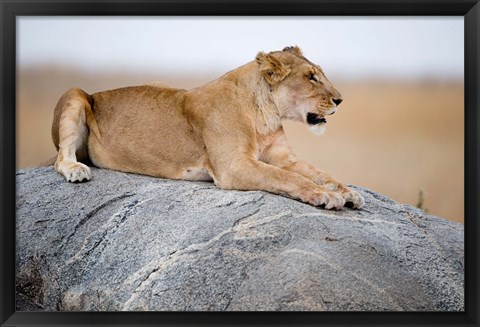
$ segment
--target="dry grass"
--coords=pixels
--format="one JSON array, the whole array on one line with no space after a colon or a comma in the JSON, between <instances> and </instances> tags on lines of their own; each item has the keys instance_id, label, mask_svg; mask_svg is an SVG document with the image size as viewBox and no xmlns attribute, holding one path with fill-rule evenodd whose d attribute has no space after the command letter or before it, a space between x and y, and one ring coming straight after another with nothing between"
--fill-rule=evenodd
<instances>
[{"instance_id":1,"label":"dry grass","mask_svg":"<svg viewBox=\"0 0 480 327\"><path fill-rule=\"evenodd\" d=\"M336 83L337 88L343 93L344 101L336 114L328 118L327 133L321 137L313 136L303 124L287 122L285 127L290 142L297 156L310 162L348 184L362 185L387 195L398 201L414 205L418 203L420 190L424 193L423 207L430 213L463 223L464 216L464 122L463 83L357 81L348 83ZM73 86L79 86L90 92L159 80L174 86L187 88L200 85L216 76L192 78L159 78L154 76L114 75L80 73L51 68L18 71L17 104L17 167L21 168L34 165L53 156L55 152L50 136L50 128L53 110L57 100L65 90Z\"/></svg>"}]
</instances>

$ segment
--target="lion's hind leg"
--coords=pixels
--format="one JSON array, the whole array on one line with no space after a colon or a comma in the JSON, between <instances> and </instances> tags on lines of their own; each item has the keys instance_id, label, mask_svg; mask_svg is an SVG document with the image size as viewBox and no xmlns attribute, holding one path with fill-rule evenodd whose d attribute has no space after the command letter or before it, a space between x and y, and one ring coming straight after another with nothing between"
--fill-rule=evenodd
<instances>
[{"instance_id":1,"label":"lion's hind leg","mask_svg":"<svg viewBox=\"0 0 480 327\"><path fill-rule=\"evenodd\" d=\"M78 89L71 89L60 100L55 111L54 123L52 129L52 135L58 150L58 154L54 166L57 172L64 176L68 182L79 182L91 180L92 174L90 168L84 164L77 161L77 155L80 160L88 157L87 148L87 144L88 130L86 120L86 106L90 106L86 93Z\"/></svg>"}]
</instances>

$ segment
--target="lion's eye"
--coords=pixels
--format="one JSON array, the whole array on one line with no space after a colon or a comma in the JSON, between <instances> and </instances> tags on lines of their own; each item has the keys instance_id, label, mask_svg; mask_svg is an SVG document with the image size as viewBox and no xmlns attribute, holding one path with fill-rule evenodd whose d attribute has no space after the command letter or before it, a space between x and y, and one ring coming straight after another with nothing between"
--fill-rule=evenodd
<instances>
[{"instance_id":1,"label":"lion's eye","mask_svg":"<svg viewBox=\"0 0 480 327\"><path fill-rule=\"evenodd\" d=\"M308 79L311 81L318 82L318 80L316 76L314 76L316 75L312 73L308 75Z\"/></svg>"}]
</instances>

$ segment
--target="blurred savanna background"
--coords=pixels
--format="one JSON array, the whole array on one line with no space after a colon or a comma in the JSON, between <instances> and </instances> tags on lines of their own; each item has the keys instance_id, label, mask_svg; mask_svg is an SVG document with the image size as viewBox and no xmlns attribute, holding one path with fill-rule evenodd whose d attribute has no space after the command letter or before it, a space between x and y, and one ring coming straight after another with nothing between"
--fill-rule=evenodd
<instances>
[{"instance_id":1,"label":"blurred savanna background","mask_svg":"<svg viewBox=\"0 0 480 327\"><path fill-rule=\"evenodd\" d=\"M336 114L329 117L327 131L322 137L312 135L304 124L285 122L287 135L296 155L348 184L360 185L382 193L398 201L420 207L432 214L460 222L464 221L464 150L463 17L208 17L17 17L17 169L33 166L56 155L50 134L53 110L60 96L70 87L79 87L90 93L108 89L157 81L181 88L200 86L253 59L258 51L274 51L290 45L299 45L307 58L320 65L345 99Z\"/></svg>"}]
</instances>

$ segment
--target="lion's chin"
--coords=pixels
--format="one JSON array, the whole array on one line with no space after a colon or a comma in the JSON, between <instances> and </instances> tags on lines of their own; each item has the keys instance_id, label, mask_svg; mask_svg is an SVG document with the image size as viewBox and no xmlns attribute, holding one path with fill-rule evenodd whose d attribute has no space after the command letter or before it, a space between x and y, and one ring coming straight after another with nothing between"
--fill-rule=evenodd
<instances>
[{"instance_id":1,"label":"lion's chin","mask_svg":"<svg viewBox=\"0 0 480 327\"><path fill-rule=\"evenodd\" d=\"M326 122L327 122L323 115L321 115L309 112L306 117L306 122L309 126L309 130L316 135L323 135L326 129Z\"/></svg>"},{"instance_id":2,"label":"lion's chin","mask_svg":"<svg viewBox=\"0 0 480 327\"><path fill-rule=\"evenodd\" d=\"M322 123L314 125L309 125L309 130L314 134L318 136L319 136L323 135L326 129L326 123Z\"/></svg>"}]
</instances>

